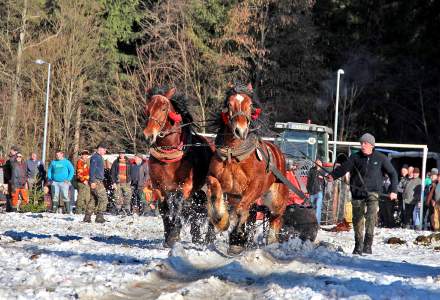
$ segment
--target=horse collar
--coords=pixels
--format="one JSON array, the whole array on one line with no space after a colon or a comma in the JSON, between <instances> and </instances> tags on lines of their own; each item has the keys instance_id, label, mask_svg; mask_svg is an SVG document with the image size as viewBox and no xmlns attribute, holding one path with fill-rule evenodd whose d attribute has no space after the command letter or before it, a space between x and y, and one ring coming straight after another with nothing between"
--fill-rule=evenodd
<instances>
[{"instance_id":1,"label":"horse collar","mask_svg":"<svg viewBox=\"0 0 440 300\"><path fill-rule=\"evenodd\" d=\"M232 147L232 148L227 146L219 147L215 150L217 155L222 161L226 161L231 162L233 158L239 161L241 161L249 157L255 150L257 146L258 140L256 136L253 135L246 139L243 143L236 147Z\"/></svg>"},{"instance_id":2,"label":"horse collar","mask_svg":"<svg viewBox=\"0 0 440 300\"><path fill-rule=\"evenodd\" d=\"M182 142L176 147L170 148L168 149L164 148L154 147L150 149L150 155L154 157L156 159L162 162L167 163L171 163L179 161L183 158L184 154L183 146L183 142Z\"/></svg>"}]
</instances>

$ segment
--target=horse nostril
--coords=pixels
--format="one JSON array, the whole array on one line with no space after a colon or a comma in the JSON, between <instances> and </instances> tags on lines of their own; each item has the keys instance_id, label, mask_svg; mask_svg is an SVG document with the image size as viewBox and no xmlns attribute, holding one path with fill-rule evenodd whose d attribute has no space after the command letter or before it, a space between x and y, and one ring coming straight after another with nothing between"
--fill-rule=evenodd
<instances>
[{"instance_id":1,"label":"horse nostril","mask_svg":"<svg viewBox=\"0 0 440 300\"><path fill-rule=\"evenodd\" d=\"M235 134L239 137L241 137L241 133L239 129L237 127L235 130Z\"/></svg>"}]
</instances>

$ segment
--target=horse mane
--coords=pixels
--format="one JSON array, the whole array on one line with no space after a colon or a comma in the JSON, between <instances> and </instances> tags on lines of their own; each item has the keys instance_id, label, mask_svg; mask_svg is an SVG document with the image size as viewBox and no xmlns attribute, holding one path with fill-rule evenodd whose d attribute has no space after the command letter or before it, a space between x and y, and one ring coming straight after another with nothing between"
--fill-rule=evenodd
<instances>
[{"instance_id":1,"label":"horse mane","mask_svg":"<svg viewBox=\"0 0 440 300\"><path fill-rule=\"evenodd\" d=\"M188 108L188 98L184 95L179 93L175 93L171 99L169 99L174 108L178 114L182 115L182 124L187 124L191 123L191 125L185 126L184 130L188 129L192 132L194 119ZM155 95L160 95L164 96L169 89L167 86L157 86L150 89L147 93L147 97L148 99Z\"/></svg>"},{"instance_id":2,"label":"horse mane","mask_svg":"<svg viewBox=\"0 0 440 300\"><path fill-rule=\"evenodd\" d=\"M240 82L236 81L233 86L228 88L225 93L225 98L222 104L221 110L227 107L227 102L230 96L237 94L245 94L251 98L252 102L254 108L262 108L260 101L255 96L253 90L249 90L247 85ZM258 119L251 121L251 128L255 128L255 133L260 136L273 136L273 132L268 124L270 124L269 117L263 113ZM217 132L217 136L221 135L226 125L224 123L221 115L217 113L213 113L212 117L215 121L210 124L209 128L213 131Z\"/></svg>"}]
</instances>

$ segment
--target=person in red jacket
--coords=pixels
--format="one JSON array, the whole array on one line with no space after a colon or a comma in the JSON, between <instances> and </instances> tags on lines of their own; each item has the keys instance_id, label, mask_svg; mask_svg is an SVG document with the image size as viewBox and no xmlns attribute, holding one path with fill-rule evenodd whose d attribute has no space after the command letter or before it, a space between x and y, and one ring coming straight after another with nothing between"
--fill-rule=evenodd
<instances>
[{"instance_id":1,"label":"person in red jacket","mask_svg":"<svg viewBox=\"0 0 440 300\"><path fill-rule=\"evenodd\" d=\"M297 165L294 163L288 163L287 168L286 174L286 178L299 190L301 190L301 186L295 173L297 169ZM303 205L304 203L304 199L292 191L289 191L289 200L287 204L288 205L296 204L297 205Z\"/></svg>"}]
</instances>

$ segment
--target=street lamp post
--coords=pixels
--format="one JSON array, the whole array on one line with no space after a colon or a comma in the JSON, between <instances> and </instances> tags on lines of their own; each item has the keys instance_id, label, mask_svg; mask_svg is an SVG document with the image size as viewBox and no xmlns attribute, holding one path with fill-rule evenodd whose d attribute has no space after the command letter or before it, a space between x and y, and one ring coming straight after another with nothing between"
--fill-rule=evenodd
<instances>
[{"instance_id":1,"label":"street lamp post","mask_svg":"<svg viewBox=\"0 0 440 300\"><path fill-rule=\"evenodd\" d=\"M344 70L340 69L337 72L337 79L336 96L335 115L334 126L334 130L333 135L334 139L333 152L333 163L335 163L337 154L336 152L337 150L337 144L336 146L337 139L338 119L338 114L339 96L340 76L344 74Z\"/></svg>"},{"instance_id":2,"label":"street lamp post","mask_svg":"<svg viewBox=\"0 0 440 300\"><path fill-rule=\"evenodd\" d=\"M45 164L46 156L47 137L48 117L49 96L50 80L51 68L51 64L43 60L39 59L38 58L35 62L35 63L40 65L47 64L48 66L47 85L46 89L45 110L44 129L43 144L42 157L42 161L43 165Z\"/></svg>"}]
</instances>

